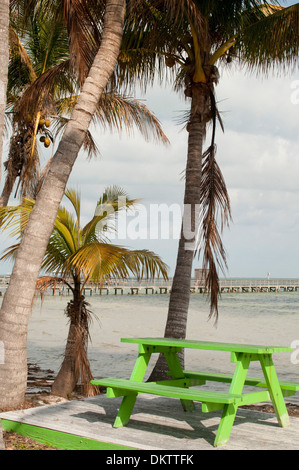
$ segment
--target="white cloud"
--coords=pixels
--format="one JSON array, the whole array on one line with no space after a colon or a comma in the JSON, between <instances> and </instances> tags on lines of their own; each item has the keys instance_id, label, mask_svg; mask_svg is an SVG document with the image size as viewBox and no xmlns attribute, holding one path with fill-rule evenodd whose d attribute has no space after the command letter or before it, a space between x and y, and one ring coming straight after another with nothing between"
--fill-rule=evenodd
<instances>
[{"instance_id":1,"label":"white cloud","mask_svg":"<svg viewBox=\"0 0 299 470\"><path fill-rule=\"evenodd\" d=\"M171 123L166 123L164 130L170 141L170 145L166 146L156 143L148 143L136 132L135 136L130 138L107 134L97 138L102 155L101 159L94 159L88 162L82 154L74 167L70 180L68 185L88 186L92 192L109 185L116 184L120 185L129 192L130 196L144 198L148 201L164 200L171 201L172 186L183 186L182 177L186 159L186 147L185 132L180 133L178 127ZM82 191L82 196L86 195L86 191ZM136 190L141 190L137 194Z\"/></svg>"},{"instance_id":2,"label":"white cloud","mask_svg":"<svg viewBox=\"0 0 299 470\"><path fill-rule=\"evenodd\" d=\"M284 78L258 80L238 72L231 74L225 72L217 89L217 98L223 114L225 133L218 129L216 141L218 146L217 159L226 180L231 199L234 222L224 236L231 276L261 276L270 271L272 276L299 277L298 261L299 255L298 240L299 222L299 154L298 121L299 105L291 101L292 85L298 76L291 76ZM129 138L99 133L97 138L102 157L96 160L89 161L81 154L73 170L68 186L81 188L83 217L86 221L94 212L96 202L106 185L119 184L134 198L142 198L145 206L156 203L182 204L184 185L182 174L186 161L188 135L176 122L177 112L188 108L188 104L172 92L169 87L163 88L156 87L147 94L147 104L160 120L171 143L170 147L146 142L137 132ZM147 248L158 252L173 270L176 258L177 240L150 240L138 239L124 244L139 248Z\"/></svg>"},{"instance_id":3,"label":"white cloud","mask_svg":"<svg viewBox=\"0 0 299 470\"><path fill-rule=\"evenodd\" d=\"M233 188L255 188L294 191L299 189L298 181L299 167L299 140L295 142L272 135L258 135L246 132L238 132L234 130L230 130L218 139L218 160L227 181L227 185Z\"/></svg>"},{"instance_id":4,"label":"white cloud","mask_svg":"<svg viewBox=\"0 0 299 470\"><path fill-rule=\"evenodd\" d=\"M223 113L223 117L226 127L239 131L262 135L280 136L286 139L297 141L298 137L298 106L292 98L294 95L294 83L299 78L298 74L290 74L278 78L271 76L267 78L258 78L253 75L245 74L239 71L235 72L229 72L225 71L217 88L217 98L219 102L219 108Z\"/></svg>"}]
</instances>

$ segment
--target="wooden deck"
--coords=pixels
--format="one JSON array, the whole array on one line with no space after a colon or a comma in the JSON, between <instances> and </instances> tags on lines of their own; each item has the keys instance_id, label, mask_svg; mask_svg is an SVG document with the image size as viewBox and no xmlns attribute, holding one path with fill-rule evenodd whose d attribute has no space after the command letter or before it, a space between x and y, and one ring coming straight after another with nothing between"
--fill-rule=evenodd
<instances>
[{"instance_id":1,"label":"wooden deck","mask_svg":"<svg viewBox=\"0 0 299 470\"><path fill-rule=\"evenodd\" d=\"M112 427L121 398L108 399L104 394L96 397L82 400L75 400L60 404L43 406L26 410L1 413L0 417L3 429L10 429L23 434L29 435L43 442L53 443L61 448L76 449L93 449L112 450L135 449L154 451L161 451L182 450L186 451L209 450L299 450L299 418L291 418L291 426L284 428L278 426L275 415L239 408L228 445L215 449L213 443L219 422L220 412L202 413L200 404L196 403L196 410L192 412L183 412L179 400L143 395L139 395L129 424L125 427L116 429Z\"/></svg>"}]
</instances>

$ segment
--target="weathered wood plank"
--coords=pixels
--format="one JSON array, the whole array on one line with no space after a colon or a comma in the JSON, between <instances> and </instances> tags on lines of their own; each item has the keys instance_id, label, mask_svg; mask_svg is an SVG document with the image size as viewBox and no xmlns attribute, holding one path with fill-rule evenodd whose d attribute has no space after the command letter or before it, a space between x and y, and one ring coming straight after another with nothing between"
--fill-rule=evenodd
<instances>
[{"instance_id":1,"label":"weathered wood plank","mask_svg":"<svg viewBox=\"0 0 299 470\"><path fill-rule=\"evenodd\" d=\"M126 395L127 391L135 391L141 393L146 393L163 396L171 398L178 398L197 401L205 401L215 403L242 403L242 395L238 394L222 393L197 389L169 386L163 384L148 382L136 382L131 380L112 378L103 378L105 379L93 380L90 382L97 386L105 386L113 389L120 390L122 395ZM110 395L114 397L118 395Z\"/></svg>"},{"instance_id":2,"label":"weathered wood plank","mask_svg":"<svg viewBox=\"0 0 299 470\"><path fill-rule=\"evenodd\" d=\"M44 406L27 410L9 412L0 414L0 419L7 419L68 433L104 442L125 445L129 447L148 450L175 450L180 449L189 450L214 449L213 444L221 414L217 411L208 414L202 413L200 404L196 403L195 412L184 412L178 400L155 397L148 395L140 395L128 426L117 429L113 428L116 411L121 401L118 397L109 401L104 394L93 398L81 400L74 400L63 404ZM225 450L293 449L298 451L299 418L291 418L291 426L286 428L279 427L275 415L258 411L244 410L239 407L228 445L220 449Z\"/></svg>"},{"instance_id":3,"label":"weathered wood plank","mask_svg":"<svg viewBox=\"0 0 299 470\"><path fill-rule=\"evenodd\" d=\"M201 379L207 381L229 383L231 382L233 375L231 374L214 373L206 372L201 372L189 371L185 370L184 373L187 378L194 379ZM266 388L267 386L265 379L254 377L246 377L245 385L249 385L259 387ZM299 391L299 383L292 382L279 380L280 385L282 389L287 391L294 392Z\"/></svg>"},{"instance_id":4,"label":"weathered wood plank","mask_svg":"<svg viewBox=\"0 0 299 470\"><path fill-rule=\"evenodd\" d=\"M156 352L160 352L159 347L177 347L218 351L236 352L237 353L241 352L251 354L270 354L284 352L292 352L292 347L287 347L268 345L261 345L245 344L201 341L184 339L164 338L165 337L155 338L147 337L149 338L121 338L121 342L139 344L145 346L153 346L156 350Z\"/></svg>"}]
</instances>

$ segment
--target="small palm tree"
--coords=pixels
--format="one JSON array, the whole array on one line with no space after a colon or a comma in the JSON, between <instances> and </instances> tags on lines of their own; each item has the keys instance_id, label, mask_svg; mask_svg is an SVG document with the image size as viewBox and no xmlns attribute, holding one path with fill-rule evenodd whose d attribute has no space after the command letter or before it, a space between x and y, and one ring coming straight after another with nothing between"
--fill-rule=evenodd
<instances>
[{"instance_id":1,"label":"small palm tree","mask_svg":"<svg viewBox=\"0 0 299 470\"><path fill-rule=\"evenodd\" d=\"M138 200L133 200L119 187L109 187L104 192L97 204L95 214L85 226L81 226L80 207L80 195L72 189L67 190L65 196L71 204L72 212L60 206L51 238L43 261L42 268L46 274L38 279L37 289L42 295L49 286L64 284L72 291L72 299L68 302L65 313L69 320L69 330L63 363L53 385L52 393L62 396L66 396L72 392L79 381L83 384L85 393L89 395L97 392L90 384L92 377L87 352L91 314L88 304L83 295L84 288L89 281L100 283L113 277L124 278L133 275L139 278L161 276L167 279L167 266L155 253L145 250L131 250L109 243L109 232L114 229L114 220L120 210L127 210L135 205ZM34 200L24 199L20 206L0 209L0 216L3 228L12 228L12 235L22 235L34 204ZM16 244L6 250L1 259L15 256L20 245ZM57 273L52 276L48 273Z\"/></svg>"}]
</instances>

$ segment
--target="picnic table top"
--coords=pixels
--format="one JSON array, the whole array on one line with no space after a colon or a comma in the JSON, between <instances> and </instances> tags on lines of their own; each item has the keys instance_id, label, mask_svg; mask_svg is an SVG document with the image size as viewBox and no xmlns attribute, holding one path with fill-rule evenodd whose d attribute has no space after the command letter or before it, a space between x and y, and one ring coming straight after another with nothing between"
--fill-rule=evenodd
<instances>
[{"instance_id":1,"label":"picnic table top","mask_svg":"<svg viewBox=\"0 0 299 470\"><path fill-rule=\"evenodd\" d=\"M239 352L255 354L268 354L284 352L289 352L293 350L291 347L264 345L243 344L233 343L214 342L206 341L182 339L155 337L147 337L143 338L121 338L122 342L142 344L143 345L159 346L174 347L189 348L211 350L220 351Z\"/></svg>"}]
</instances>

